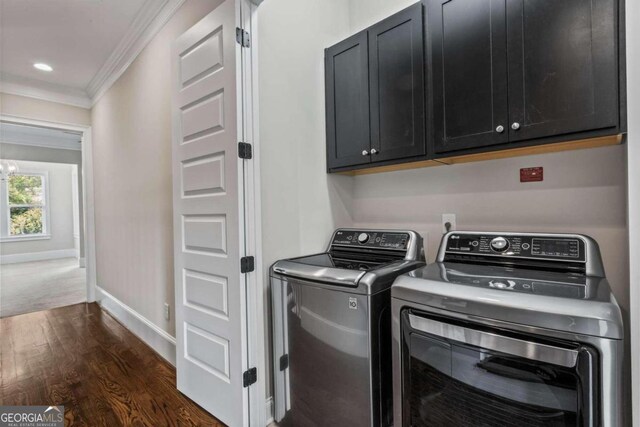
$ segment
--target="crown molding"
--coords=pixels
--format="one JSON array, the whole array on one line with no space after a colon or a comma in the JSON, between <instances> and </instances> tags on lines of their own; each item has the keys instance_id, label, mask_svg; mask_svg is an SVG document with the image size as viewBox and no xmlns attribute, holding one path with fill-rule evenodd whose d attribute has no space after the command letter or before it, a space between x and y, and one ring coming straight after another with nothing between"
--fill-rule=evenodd
<instances>
[{"instance_id":1,"label":"crown molding","mask_svg":"<svg viewBox=\"0 0 640 427\"><path fill-rule=\"evenodd\" d=\"M96 74L87 87L87 92L91 100L91 106L96 103L127 69L146 46L170 19L185 0L147 0L134 20L131 26L121 41L101 68Z\"/></svg>"},{"instance_id":2,"label":"crown molding","mask_svg":"<svg viewBox=\"0 0 640 427\"><path fill-rule=\"evenodd\" d=\"M52 132L50 131L44 132L40 129L28 128L21 129L10 124L0 123L0 144L12 144L71 150L81 150L82 146L81 141L81 134L74 133L72 134L62 134L58 131Z\"/></svg>"},{"instance_id":3,"label":"crown molding","mask_svg":"<svg viewBox=\"0 0 640 427\"><path fill-rule=\"evenodd\" d=\"M0 77L0 93L22 96L84 108L90 108L92 104L90 98L86 92L80 89L54 84L38 80L3 73Z\"/></svg>"},{"instance_id":4,"label":"crown molding","mask_svg":"<svg viewBox=\"0 0 640 427\"><path fill-rule=\"evenodd\" d=\"M19 141L10 139L0 138L0 144L6 144L26 146L31 146L43 148L57 149L78 151L82 150L81 143L61 140L42 140L38 141L30 140L25 140Z\"/></svg>"}]
</instances>

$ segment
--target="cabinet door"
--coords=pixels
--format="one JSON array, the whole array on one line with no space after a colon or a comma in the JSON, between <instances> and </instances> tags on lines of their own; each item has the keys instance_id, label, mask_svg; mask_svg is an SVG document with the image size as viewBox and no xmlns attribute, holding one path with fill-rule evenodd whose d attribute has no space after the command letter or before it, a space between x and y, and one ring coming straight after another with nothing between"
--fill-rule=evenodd
<instances>
[{"instance_id":1,"label":"cabinet door","mask_svg":"<svg viewBox=\"0 0 640 427\"><path fill-rule=\"evenodd\" d=\"M431 52L431 63L428 71L431 75L434 125L434 147L436 153L500 144L508 142L508 121L505 9L505 0L427 0L427 42Z\"/></svg>"},{"instance_id":2,"label":"cabinet door","mask_svg":"<svg viewBox=\"0 0 640 427\"><path fill-rule=\"evenodd\" d=\"M327 169L357 165L370 162L369 88L368 81L368 62L367 33L363 31L325 50L326 129L327 133Z\"/></svg>"},{"instance_id":3,"label":"cabinet door","mask_svg":"<svg viewBox=\"0 0 640 427\"><path fill-rule=\"evenodd\" d=\"M510 140L514 141L617 126L618 120L618 99L616 25L616 0L507 0L507 25L509 70Z\"/></svg>"},{"instance_id":4,"label":"cabinet door","mask_svg":"<svg viewBox=\"0 0 640 427\"><path fill-rule=\"evenodd\" d=\"M425 129L424 84L424 60L422 4L418 3L371 27L368 32L369 38L370 113L371 121L371 157L373 162L423 155L427 152L424 135Z\"/></svg>"}]
</instances>

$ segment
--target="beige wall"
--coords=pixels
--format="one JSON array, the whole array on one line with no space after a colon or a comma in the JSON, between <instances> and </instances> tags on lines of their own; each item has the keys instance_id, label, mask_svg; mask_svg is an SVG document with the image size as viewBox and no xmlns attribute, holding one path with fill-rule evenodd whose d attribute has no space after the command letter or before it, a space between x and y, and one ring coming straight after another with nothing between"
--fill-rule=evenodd
<instances>
[{"instance_id":1,"label":"beige wall","mask_svg":"<svg viewBox=\"0 0 640 427\"><path fill-rule=\"evenodd\" d=\"M315 0L309 1L287 0L267 0L259 8L259 97L261 160L261 170L264 267L268 268L276 260L303 252L322 250L327 242L327 236L337 223L348 223L348 213L339 197L350 184L350 178L326 174L325 150L324 49L348 35L348 14L346 1L338 0Z\"/></svg>"},{"instance_id":2,"label":"beige wall","mask_svg":"<svg viewBox=\"0 0 640 427\"><path fill-rule=\"evenodd\" d=\"M90 110L83 108L22 96L0 93L0 112L1 114L37 120L47 121L65 124L83 125L87 126L91 124L91 115Z\"/></svg>"},{"instance_id":3,"label":"beige wall","mask_svg":"<svg viewBox=\"0 0 640 427\"><path fill-rule=\"evenodd\" d=\"M427 257L430 262L434 261L442 233L442 213L456 213L458 230L480 230L583 233L594 237L600 245L606 271L618 300L623 307L628 311L628 270L626 238L626 155L624 145L587 150L540 155L449 166L444 166L354 177L353 206L354 223L360 226L412 228L427 237ZM519 183L519 168L544 166L544 182Z\"/></svg>"},{"instance_id":4,"label":"beige wall","mask_svg":"<svg viewBox=\"0 0 640 427\"><path fill-rule=\"evenodd\" d=\"M215 8L218 2L209 0L187 0L126 71L96 104L92 110L96 233L97 284L159 327L173 335L175 331L173 314L174 310L171 144L171 73L170 48L175 38ZM169 321L164 320L163 307L165 302L170 303L172 315Z\"/></svg>"},{"instance_id":5,"label":"beige wall","mask_svg":"<svg viewBox=\"0 0 640 427\"><path fill-rule=\"evenodd\" d=\"M418 2L417 0L348 0L349 16L349 22L351 34L355 33L375 23L380 21L393 14L409 6Z\"/></svg>"}]
</instances>

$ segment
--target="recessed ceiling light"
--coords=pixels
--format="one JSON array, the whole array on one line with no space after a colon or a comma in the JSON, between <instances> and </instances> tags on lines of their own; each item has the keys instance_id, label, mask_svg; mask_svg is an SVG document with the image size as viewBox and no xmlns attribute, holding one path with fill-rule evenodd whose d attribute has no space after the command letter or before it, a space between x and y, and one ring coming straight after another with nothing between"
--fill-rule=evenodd
<instances>
[{"instance_id":1,"label":"recessed ceiling light","mask_svg":"<svg viewBox=\"0 0 640 427\"><path fill-rule=\"evenodd\" d=\"M49 72L53 71L53 69L50 65L43 63L35 63L33 66L37 69L43 71Z\"/></svg>"}]
</instances>

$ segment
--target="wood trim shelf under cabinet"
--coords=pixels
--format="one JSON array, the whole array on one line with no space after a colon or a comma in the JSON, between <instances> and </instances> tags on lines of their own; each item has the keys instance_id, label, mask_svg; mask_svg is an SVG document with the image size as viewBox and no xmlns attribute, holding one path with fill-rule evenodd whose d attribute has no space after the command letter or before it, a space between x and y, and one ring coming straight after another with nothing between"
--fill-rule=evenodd
<instances>
[{"instance_id":1,"label":"wood trim shelf under cabinet","mask_svg":"<svg viewBox=\"0 0 640 427\"><path fill-rule=\"evenodd\" d=\"M436 166L451 165L481 161L509 158L522 156L543 154L602 147L607 146L618 145L622 143L624 134L616 134L607 136L570 141L534 146L514 148L496 151L464 155L442 158L435 160L424 160L413 162L382 166L364 169L338 172L340 174L353 176L388 172L402 170L406 170Z\"/></svg>"}]
</instances>

